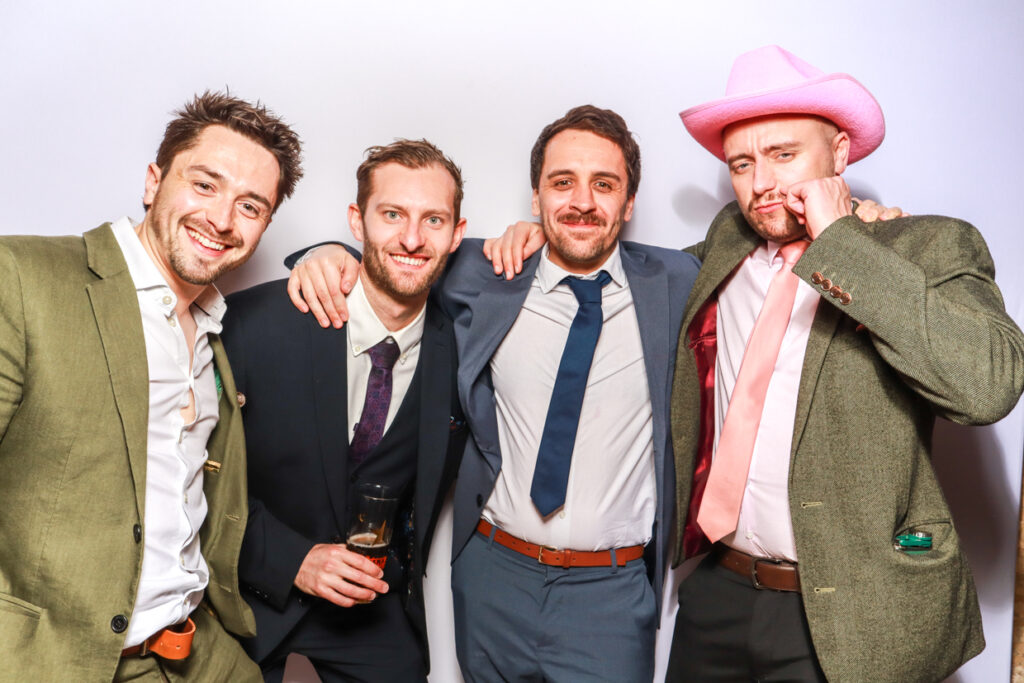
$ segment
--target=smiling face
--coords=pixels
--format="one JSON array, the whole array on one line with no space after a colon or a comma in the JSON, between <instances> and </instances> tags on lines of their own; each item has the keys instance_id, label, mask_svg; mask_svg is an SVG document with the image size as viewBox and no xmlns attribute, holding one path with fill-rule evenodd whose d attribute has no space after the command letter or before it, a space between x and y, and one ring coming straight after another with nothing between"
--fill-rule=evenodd
<instances>
[{"instance_id":1,"label":"smiling face","mask_svg":"<svg viewBox=\"0 0 1024 683\"><path fill-rule=\"evenodd\" d=\"M827 121L813 116L783 115L746 120L730 125L723 133L723 147L733 187L740 207L750 226L764 239L784 243L804 236L806 231L793 214L786 210L784 201L788 188L798 182L837 175L845 170L850 137Z\"/></svg>"},{"instance_id":2,"label":"smiling face","mask_svg":"<svg viewBox=\"0 0 1024 683\"><path fill-rule=\"evenodd\" d=\"M627 169L622 151L614 142L588 131L567 129L552 137L546 147L537 189L533 192L533 215L540 217L544 233L550 245L549 259L570 273L586 274L598 268L613 252L623 225L631 216L634 198L627 195Z\"/></svg>"},{"instance_id":3,"label":"smiling face","mask_svg":"<svg viewBox=\"0 0 1024 683\"><path fill-rule=\"evenodd\" d=\"M143 221L136 229L142 243L168 283L178 296L191 301L209 284L222 274L244 263L252 254L270 221L279 179L279 165L271 152L248 138L217 124L203 130L193 146L178 153L164 175L155 163L148 167L144 203L149 206Z\"/></svg>"},{"instance_id":4,"label":"smiling face","mask_svg":"<svg viewBox=\"0 0 1024 683\"><path fill-rule=\"evenodd\" d=\"M349 221L354 236L364 244L361 278L371 302L379 295L404 306L418 307L425 301L430 288L441 274L448 256L458 247L465 230L466 220L462 217L456 224L454 203L456 184L451 174L439 164L431 164L421 168L410 168L390 161L377 167L372 171L372 191L367 200L365 215L355 203L349 206Z\"/></svg>"}]
</instances>

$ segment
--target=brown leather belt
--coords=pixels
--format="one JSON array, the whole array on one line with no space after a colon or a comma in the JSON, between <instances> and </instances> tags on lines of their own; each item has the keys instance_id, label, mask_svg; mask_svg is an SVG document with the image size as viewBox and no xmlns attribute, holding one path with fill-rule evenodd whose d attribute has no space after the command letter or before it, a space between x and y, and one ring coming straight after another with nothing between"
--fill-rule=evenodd
<instances>
[{"instance_id":1,"label":"brown leather belt","mask_svg":"<svg viewBox=\"0 0 1024 683\"><path fill-rule=\"evenodd\" d=\"M477 527L477 532L490 539L493 528L495 542L519 553L535 559L541 564L565 568L576 567L612 567L612 550L592 551L559 550L531 543L511 535L495 527L482 518ZM615 565L624 567L627 562L642 558L645 546L638 545L614 549Z\"/></svg>"},{"instance_id":2,"label":"brown leather belt","mask_svg":"<svg viewBox=\"0 0 1024 683\"><path fill-rule=\"evenodd\" d=\"M749 555L721 544L715 544L713 552L718 564L750 580L754 588L791 592L800 592L800 582L797 563L769 558L760 558Z\"/></svg>"},{"instance_id":3,"label":"brown leather belt","mask_svg":"<svg viewBox=\"0 0 1024 683\"><path fill-rule=\"evenodd\" d=\"M189 657L196 626L192 619L188 618L185 623L163 629L152 635L140 644L122 650L121 657L142 656L152 653L169 660L180 660Z\"/></svg>"}]
</instances>

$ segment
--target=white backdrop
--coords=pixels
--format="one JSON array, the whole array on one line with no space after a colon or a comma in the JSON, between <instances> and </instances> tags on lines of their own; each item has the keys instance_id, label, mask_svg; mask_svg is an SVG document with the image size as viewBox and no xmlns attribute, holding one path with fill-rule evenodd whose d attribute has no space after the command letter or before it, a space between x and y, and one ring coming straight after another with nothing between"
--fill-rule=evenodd
<instances>
[{"instance_id":1,"label":"white backdrop","mask_svg":"<svg viewBox=\"0 0 1024 683\"><path fill-rule=\"evenodd\" d=\"M348 236L344 210L355 194L354 170L365 147L400 137L428 137L461 164L467 182L464 209L471 235L488 236L529 213L528 152L541 127L574 105L589 102L620 111L640 139L645 172L628 238L682 247L699 239L716 211L732 197L723 166L688 137L676 112L722 94L732 59L742 51L775 42L827 71L849 71L876 95L886 114L888 136L879 151L846 173L855 193L916 212L959 216L977 225L989 241L1009 310L1024 323L1024 278L1020 262L1021 132L1024 6L1017 2L883 1L820 4L801 0L631 3L571 0L559 3L381 2L171 2L18 3L0 0L0 177L1 233L74 234L126 213L139 219L145 166L153 157L169 112L197 91L228 86L241 97L262 99L294 125L305 141L306 176L292 200L282 207L252 262L220 283L225 292L285 275L280 259L309 242ZM988 647L952 679L961 683L1008 679L1014 564L1024 431L1024 410L1020 405L1011 416L993 428L937 427L935 459L978 581ZM428 570L433 683L459 681L453 655L447 587L448 519L443 520Z\"/></svg>"}]
</instances>

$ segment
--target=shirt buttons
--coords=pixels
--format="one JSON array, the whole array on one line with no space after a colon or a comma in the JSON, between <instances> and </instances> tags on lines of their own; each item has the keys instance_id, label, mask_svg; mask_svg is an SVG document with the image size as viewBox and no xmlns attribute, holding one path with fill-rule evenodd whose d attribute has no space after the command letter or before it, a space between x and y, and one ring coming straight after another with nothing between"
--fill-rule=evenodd
<instances>
[{"instance_id":1,"label":"shirt buttons","mask_svg":"<svg viewBox=\"0 0 1024 683\"><path fill-rule=\"evenodd\" d=\"M168 295L165 295L161 300L164 305L170 305L172 302L172 297Z\"/></svg>"},{"instance_id":2,"label":"shirt buttons","mask_svg":"<svg viewBox=\"0 0 1024 683\"><path fill-rule=\"evenodd\" d=\"M167 318L169 326L173 328L177 326L176 321L173 317Z\"/></svg>"},{"instance_id":3,"label":"shirt buttons","mask_svg":"<svg viewBox=\"0 0 1024 683\"><path fill-rule=\"evenodd\" d=\"M563 510L559 512L559 518L564 519L565 519L566 515L565 511Z\"/></svg>"},{"instance_id":4,"label":"shirt buttons","mask_svg":"<svg viewBox=\"0 0 1024 683\"><path fill-rule=\"evenodd\" d=\"M751 531L748 531L746 534L746 538L749 540L753 539L754 535L755 534Z\"/></svg>"},{"instance_id":5,"label":"shirt buttons","mask_svg":"<svg viewBox=\"0 0 1024 683\"><path fill-rule=\"evenodd\" d=\"M355 353L359 354L362 350L362 346L358 344L355 344L353 348L355 352Z\"/></svg>"}]
</instances>

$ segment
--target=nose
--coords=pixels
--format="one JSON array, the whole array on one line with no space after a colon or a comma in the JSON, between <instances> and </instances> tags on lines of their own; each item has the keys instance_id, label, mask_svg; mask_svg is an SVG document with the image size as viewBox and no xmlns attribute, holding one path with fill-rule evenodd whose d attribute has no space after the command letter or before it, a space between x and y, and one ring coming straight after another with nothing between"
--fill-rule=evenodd
<instances>
[{"instance_id":1,"label":"nose","mask_svg":"<svg viewBox=\"0 0 1024 683\"><path fill-rule=\"evenodd\" d=\"M424 242L423 232L418 222L414 220L410 220L400 235L400 242L403 248L410 253L416 252L423 246Z\"/></svg>"},{"instance_id":2,"label":"nose","mask_svg":"<svg viewBox=\"0 0 1024 683\"><path fill-rule=\"evenodd\" d=\"M776 188L777 182L774 172L770 164L761 162L754 164L753 183L752 190L757 195L762 195Z\"/></svg>"},{"instance_id":3,"label":"nose","mask_svg":"<svg viewBox=\"0 0 1024 683\"><path fill-rule=\"evenodd\" d=\"M229 231L232 226L233 214L235 209L233 200L226 197L218 197L209 205L205 213L208 222L215 231L221 233Z\"/></svg>"},{"instance_id":4,"label":"nose","mask_svg":"<svg viewBox=\"0 0 1024 683\"><path fill-rule=\"evenodd\" d=\"M593 192L593 190L589 184L583 183L579 183L574 186L571 197L571 208L581 213L587 213L593 210L595 206Z\"/></svg>"}]
</instances>

